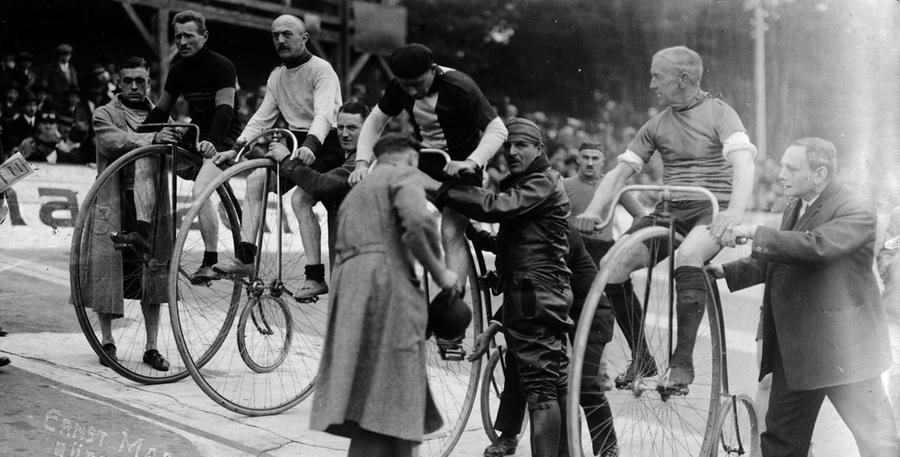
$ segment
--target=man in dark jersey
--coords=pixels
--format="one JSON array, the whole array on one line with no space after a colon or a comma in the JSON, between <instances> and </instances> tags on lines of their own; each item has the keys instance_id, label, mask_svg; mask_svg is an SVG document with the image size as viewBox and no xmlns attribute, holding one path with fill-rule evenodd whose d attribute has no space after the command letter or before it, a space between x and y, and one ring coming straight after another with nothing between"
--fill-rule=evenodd
<instances>
[{"instance_id":1,"label":"man in dark jersey","mask_svg":"<svg viewBox=\"0 0 900 457\"><path fill-rule=\"evenodd\" d=\"M507 130L502 121L474 81L462 72L435 64L431 50L422 44L413 43L398 48L387 61L395 77L365 123L360 136L356 169L350 176L351 186L363 178L374 156L373 147L390 118L400 115L405 110L408 114L423 148L434 148L446 151L452 159L441 172L432 173L434 178L442 181L464 177L471 184L481 186L481 171L507 138ZM468 272L468 253L463 234L469 221L452 209L443 208L441 226L442 242L446 257L447 268L456 273L464 285Z\"/></svg>"},{"instance_id":2,"label":"man in dark jersey","mask_svg":"<svg viewBox=\"0 0 900 457\"><path fill-rule=\"evenodd\" d=\"M677 294L677 342L668 370L659 381L658 388L663 393L686 393L694 377L692 352L708 297L703 265L718 253L724 243L734 245L733 227L741 222L752 197L755 149L735 111L724 102L701 90L702 60L696 52L682 45L657 51L652 60L650 86L665 109L642 126L624 153L619 156L617 166L602 179L589 206L575 221L580 230L594 231L596 220L628 178L638 173L656 150L661 154L664 166L664 181L666 185L702 186L714 194L723 210L713 219L711 215L711 204L696 194L675 195L671 213L675 220L676 230L685 237L677 252L674 276ZM626 371L616 379L618 385L629 385L635 378L657 375L657 366L645 348L633 348L633 361ZM649 253L643 244L629 254L628 261L614 265L609 284L622 284L629 280L631 272L644 265ZM642 307L633 294L610 294L619 319L620 310L625 310L639 323ZM656 224L661 205L650 215L636 220L627 233Z\"/></svg>"},{"instance_id":3,"label":"man in dark jersey","mask_svg":"<svg viewBox=\"0 0 900 457\"><path fill-rule=\"evenodd\" d=\"M210 159L217 150L229 149L241 131L240 120L234 115L235 93L237 84L236 69L231 61L205 46L208 36L204 17L199 13L188 10L177 13L173 19L174 35L179 54L172 62L171 68L156 106L146 119L146 124L167 122L179 95L187 101L191 122L199 126L199 148L204 157L203 164L199 171L195 169L185 169L183 164L177 165L181 177L195 180L192 192L194 198L220 172ZM134 233L119 235L122 240L140 249L149 237L149 217L156 202L155 180L156 166L150 158L136 162L135 201L138 221ZM217 262L218 218L211 204L205 203L199 214L200 227L205 249L202 265L191 277L195 280L212 279L216 276L211 267Z\"/></svg>"}]
</instances>

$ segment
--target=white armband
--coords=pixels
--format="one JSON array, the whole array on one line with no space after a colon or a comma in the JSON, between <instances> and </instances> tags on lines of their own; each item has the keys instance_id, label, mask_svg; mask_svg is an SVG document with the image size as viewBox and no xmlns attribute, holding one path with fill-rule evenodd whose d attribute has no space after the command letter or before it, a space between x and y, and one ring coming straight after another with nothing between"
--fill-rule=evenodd
<instances>
[{"instance_id":1,"label":"white armband","mask_svg":"<svg viewBox=\"0 0 900 457\"><path fill-rule=\"evenodd\" d=\"M641 172L644 166L644 161L638 154L634 152L628 149L617 157L617 162L625 164L629 166L633 169L635 174L637 174Z\"/></svg>"},{"instance_id":2,"label":"white armband","mask_svg":"<svg viewBox=\"0 0 900 457\"><path fill-rule=\"evenodd\" d=\"M738 150L749 150L754 159L757 153L757 149L751 142L748 136L744 131L734 133L727 138L723 144L723 157L728 160L731 153Z\"/></svg>"}]
</instances>

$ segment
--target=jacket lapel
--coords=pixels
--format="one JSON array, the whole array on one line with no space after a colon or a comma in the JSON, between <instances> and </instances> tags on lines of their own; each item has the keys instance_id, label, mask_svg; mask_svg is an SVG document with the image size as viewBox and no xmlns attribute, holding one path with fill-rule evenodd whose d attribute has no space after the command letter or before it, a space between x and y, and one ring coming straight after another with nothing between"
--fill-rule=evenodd
<instances>
[{"instance_id":1,"label":"jacket lapel","mask_svg":"<svg viewBox=\"0 0 900 457\"><path fill-rule=\"evenodd\" d=\"M789 204L785 210L782 220L780 230L786 231L787 230L791 230L797 220L798 212L801 205L801 200L798 198L794 198Z\"/></svg>"},{"instance_id":2,"label":"jacket lapel","mask_svg":"<svg viewBox=\"0 0 900 457\"><path fill-rule=\"evenodd\" d=\"M838 185L833 179L826 187L820 195L807 209L795 224L795 230L803 230L809 222L818 212L821 208L831 197L836 191ZM799 198L797 204L800 204Z\"/></svg>"}]
</instances>

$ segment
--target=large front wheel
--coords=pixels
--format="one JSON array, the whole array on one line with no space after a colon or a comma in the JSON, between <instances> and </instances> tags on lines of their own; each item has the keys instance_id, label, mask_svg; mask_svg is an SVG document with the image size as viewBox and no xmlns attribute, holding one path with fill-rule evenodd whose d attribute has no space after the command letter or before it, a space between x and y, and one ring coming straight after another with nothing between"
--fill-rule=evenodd
<instances>
[{"instance_id":1,"label":"large front wheel","mask_svg":"<svg viewBox=\"0 0 900 457\"><path fill-rule=\"evenodd\" d=\"M596 362L602 359L588 343L590 327L602 295L608 284L612 266L620 265L637 250L647 254L642 268L631 274L634 289L633 299L617 304L617 328L613 340L607 344L602 358L606 363L606 374L612 379L624 374L632 359L642 360L643 369L634 371L639 375L630 383L618 383L605 393L612 416L615 438L611 434L602 439L615 442L621 457L655 456L682 457L707 456L715 440L722 379L722 370L720 317L713 293L709 294L693 353L695 378L687 393L664 395L657 390L657 385L668 368L671 347L675 345L677 330L674 301L674 282L671 276L673 258L663 249L668 249L670 232L666 227L649 227L622 238L603 259L584 306L573 345L568 401L569 424L578 424L579 399L582 395L582 373L598 373L602 377L604 367ZM578 449L582 441L577 427L569 427L568 438L572 449ZM623 335L626 329L631 336L627 339ZM657 264L652 259L666 258ZM633 352L631 346L637 346L639 350Z\"/></svg>"},{"instance_id":2,"label":"large front wheel","mask_svg":"<svg viewBox=\"0 0 900 457\"><path fill-rule=\"evenodd\" d=\"M248 274L220 274L204 282L198 282L174 273L169 275L170 317L178 350L192 378L211 399L231 411L252 416L277 414L298 404L311 394L317 373L327 320L327 299L312 303L300 303L291 296L303 285L306 257L294 217L277 214L278 199L285 197L264 190L254 198L246 189L251 180L262 179L262 189L268 189L275 176L275 163L268 159L253 159L230 167L214 179L199 196L184 218L174 244L172 262L178 270L193 271L201 266L204 255L200 231L191 229L198 226L198 218L205 204L216 204L217 189L230 184L243 199L242 219L226 230L221 230L218 239L218 266L237 265L236 247L242 242L254 244L257 255L251 260L252 272ZM215 345L222 346L207 360L199 359ZM259 221L255 228L247 228L253 221Z\"/></svg>"}]
</instances>

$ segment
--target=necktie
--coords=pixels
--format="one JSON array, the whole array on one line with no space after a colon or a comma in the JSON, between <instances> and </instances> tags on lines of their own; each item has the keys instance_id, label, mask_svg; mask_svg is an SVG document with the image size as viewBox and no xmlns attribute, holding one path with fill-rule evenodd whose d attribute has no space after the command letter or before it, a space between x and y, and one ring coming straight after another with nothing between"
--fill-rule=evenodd
<instances>
[{"instance_id":1,"label":"necktie","mask_svg":"<svg viewBox=\"0 0 900 457\"><path fill-rule=\"evenodd\" d=\"M800 210L798 214L798 221L803 216L808 208L809 204L808 202L801 200L801 206Z\"/></svg>"}]
</instances>

